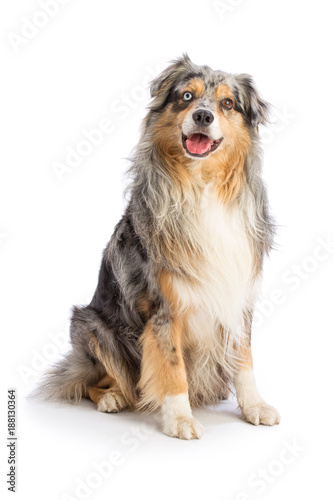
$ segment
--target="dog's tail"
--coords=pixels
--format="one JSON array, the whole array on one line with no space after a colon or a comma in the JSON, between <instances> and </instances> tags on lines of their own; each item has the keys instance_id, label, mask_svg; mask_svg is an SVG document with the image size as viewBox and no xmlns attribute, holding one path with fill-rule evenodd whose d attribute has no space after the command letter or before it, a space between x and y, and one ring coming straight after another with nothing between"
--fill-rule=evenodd
<instances>
[{"instance_id":1,"label":"dog's tail","mask_svg":"<svg viewBox=\"0 0 333 500\"><path fill-rule=\"evenodd\" d=\"M38 386L31 395L33 397L40 397L46 399L52 399L60 401L67 401L73 403L78 403L82 398L87 397L87 388L93 386L105 375L102 365L96 363L92 358L90 359L82 350L74 348L62 358L63 359L53 366L46 372Z\"/></svg>"}]
</instances>

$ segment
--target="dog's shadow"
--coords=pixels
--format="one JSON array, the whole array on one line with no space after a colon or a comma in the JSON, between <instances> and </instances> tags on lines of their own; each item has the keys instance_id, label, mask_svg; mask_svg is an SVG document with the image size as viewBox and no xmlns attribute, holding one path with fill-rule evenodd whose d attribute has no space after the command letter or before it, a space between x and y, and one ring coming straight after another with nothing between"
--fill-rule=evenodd
<instances>
[{"instance_id":1,"label":"dog's shadow","mask_svg":"<svg viewBox=\"0 0 333 500\"><path fill-rule=\"evenodd\" d=\"M241 411L236 400L225 400L217 405L213 406L206 406L201 408L197 408L192 411L194 415L204 426L217 425L225 424L226 425L234 423L244 422Z\"/></svg>"},{"instance_id":2,"label":"dog's shadow","mask_svg":"<svg viewBox=\"0 0 333 500\"><path fill-rule=\"evenodd\" d=\"M60 427L62 433L70 435L81 433L84 427L87 440L89 435L95 439L98 435L103 436L107 435L111 438L121 434L141 432L148 435L161 433L161 424L158 412L148 414L126 410L116 413L104 413L96 411L96 405L88 399L84 399L78 404L72 404L40 400L33 398L28 398L29 412L34 420L38 419L49 432L54 428L55 433ZM212 427L223 425L232 425L245 423L235 400L226 400L215 406L209 406L193 409L193 415L207 430Z\"/></svg>"}]
</instances>

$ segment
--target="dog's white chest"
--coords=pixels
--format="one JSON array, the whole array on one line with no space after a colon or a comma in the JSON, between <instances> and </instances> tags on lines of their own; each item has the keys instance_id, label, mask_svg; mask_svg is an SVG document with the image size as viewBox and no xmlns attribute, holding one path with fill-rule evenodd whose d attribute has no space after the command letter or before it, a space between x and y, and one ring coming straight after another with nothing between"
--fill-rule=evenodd
<instances>
[{"instance_id":1,"label":"dog's white chest","mask_svg":"<svg viewBox=\"0 0 333 500\"><path fill-rule=\"evenodd\" d=\"M243 313L248 306L252 299L254 285L253 280L253 266L254 262L253 253L246 229L243 215L239 204L235 203L231 206L225 206L219 200L213 188L207 187L202 196L201 205L196 214L201 236L201 245L204 249L204 258L201 266L198 284L186 283L184 279L179 279L177 286L180 299L184 306L193 309L202 316L222 325L230 331L236 331L242 321Z\"/></svg>"}]
</instances>

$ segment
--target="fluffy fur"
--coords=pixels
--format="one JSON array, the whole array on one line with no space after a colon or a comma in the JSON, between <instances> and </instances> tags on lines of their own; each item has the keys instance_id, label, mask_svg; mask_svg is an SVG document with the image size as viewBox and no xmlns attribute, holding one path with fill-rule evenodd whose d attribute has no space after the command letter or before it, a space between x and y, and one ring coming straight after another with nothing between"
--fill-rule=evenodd
<instances>
[{"instance_id":1,"label":"fluffy fur","mask_svg":"<svg viewBox=\"0 0 333 500\"><path fill-rule=\"evenodd\" d=\"M71 326L72 351L52 369L42 384L41 391L45 396L78 402L83 397L90 397L101 411L118 411L125 407L150 410L161 408L164 432L187 439L201 437L201 428L191 415L191 406L216 403L227 396L233 378L244 416L251 422L271 424L279 422L278 414L257 395L253 375L250 345L251 317L260 282L263 258L272 247L273 225L268 209L266 190L261 177L261 153L257 126L267 120L268 106L258 93L249 75L232 75L193 64L185 54L169 66L151 85L152 102L143 124L141 138L132 161L129 205L104 252L96 291L90 304L85 307L74 307ZM198 137L210 140L209 150L202 155L191 152L191 140L198 141Z\"/></svg>"}]
</instances>

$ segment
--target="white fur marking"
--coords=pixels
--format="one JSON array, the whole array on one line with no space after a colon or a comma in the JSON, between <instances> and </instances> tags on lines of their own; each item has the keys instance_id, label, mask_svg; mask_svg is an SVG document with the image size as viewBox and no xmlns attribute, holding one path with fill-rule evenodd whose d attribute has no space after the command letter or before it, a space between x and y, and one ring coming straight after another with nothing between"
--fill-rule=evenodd
<instances>
[{"instance_id":1,"label":"white fur marking","mask_svg":"<svg viewBox=\"0 0 333 500\"><path fill-rule=\"evenodd\" d=\"M221 384L217 369L217 363L221 364L226 373L233 374L237 365L237 357L235 356L234 343L240 343L244 335L244 314L252 309L259 287L259 278L253 279L253 252L249 239L241 200L226 207L219 199L212 185L208 185L203 192L201 206L194 215L200 236L200 246L205 252L200 274L196 284L180 277L173 279L181 308L188 311L188 339L192 352L197 353L193 375L193 380L189 381L192 393L203 387L215 391L217 383ZM223 327L223 342L221 338L221 327Z\"/></svg>"},{"instance_id":2,"label":"white fur marking","mask_svg":"<svg viewBox=\"0 0 333 500\"><path fill-rule=\"evenodd\" d=\"M216 112L216 106L212 104L208 109L212 112L214 116L214 120L205 130L205 134L209 136L212 140L219 140L223 135ZM198 107L190 112L188 112L183 122L182 128L182 132L187 136L193 133L198 132L198 128L196 124L193 119L193 114L197 109L201 109L199 105Z\"/></svg>"},{"instance_id":3,"label":"white fur marking","mask_svg":"<svg viewBox=\"0 0 333 500\"><path fill-rule=\"evenodd\" d=\"M237 399L240 407L246 420L256 425L262 424L267 425L274 425L280 423L280 417L278 411L273 407L267 404L261 397L257 389L252 368L241 369L234 379L234 383L237 395Z\"/></svg>"},{"instance_id":4,"label":"white fur marking","mask_svg":"<svg viewBox=\"0 0 333 500\"><path fill-rule=\"evenodd\" d=\"M200 278L201 284L194 287L184 280L179 280L179 296L184 305L202 306L218 320L223 326L236 333L242 323L243 311L253 304L253 259L252 250L246 230L244 218L238 203L228 207L219 201L216 193L212 186L207 186L202 195L201 206L197 213L197 223L200 227L200 232L202 236L201 246L205 249L205 257Z\"/></svg>"},{"instance_id":5,"label":"white fur marking","mask_svg":"<svg viewBox=\"0 0 333 500\"><path fill-rule=\"evenodd\" d=\"M125 399L124 399L122 395L116 394L111 391L106 393L101 397L101 398L97 406L97 410L101 412L111 412L113 413L121 411L126 405Z\"/></svg>"},{"instance_id":6,"label":"white fur marking","mask_svg":"<svg viewBox=\"0 0 333 500\"><path fill-rule=\"evenodd\" d=\"M183 439L199 439L202 435L203 429L199 422L194 419L189 402L188 393L184 393L174 396L165 396L161 408L161 413L163 432L169 436L176 437Z\"/></svg>"}]
</instances>

